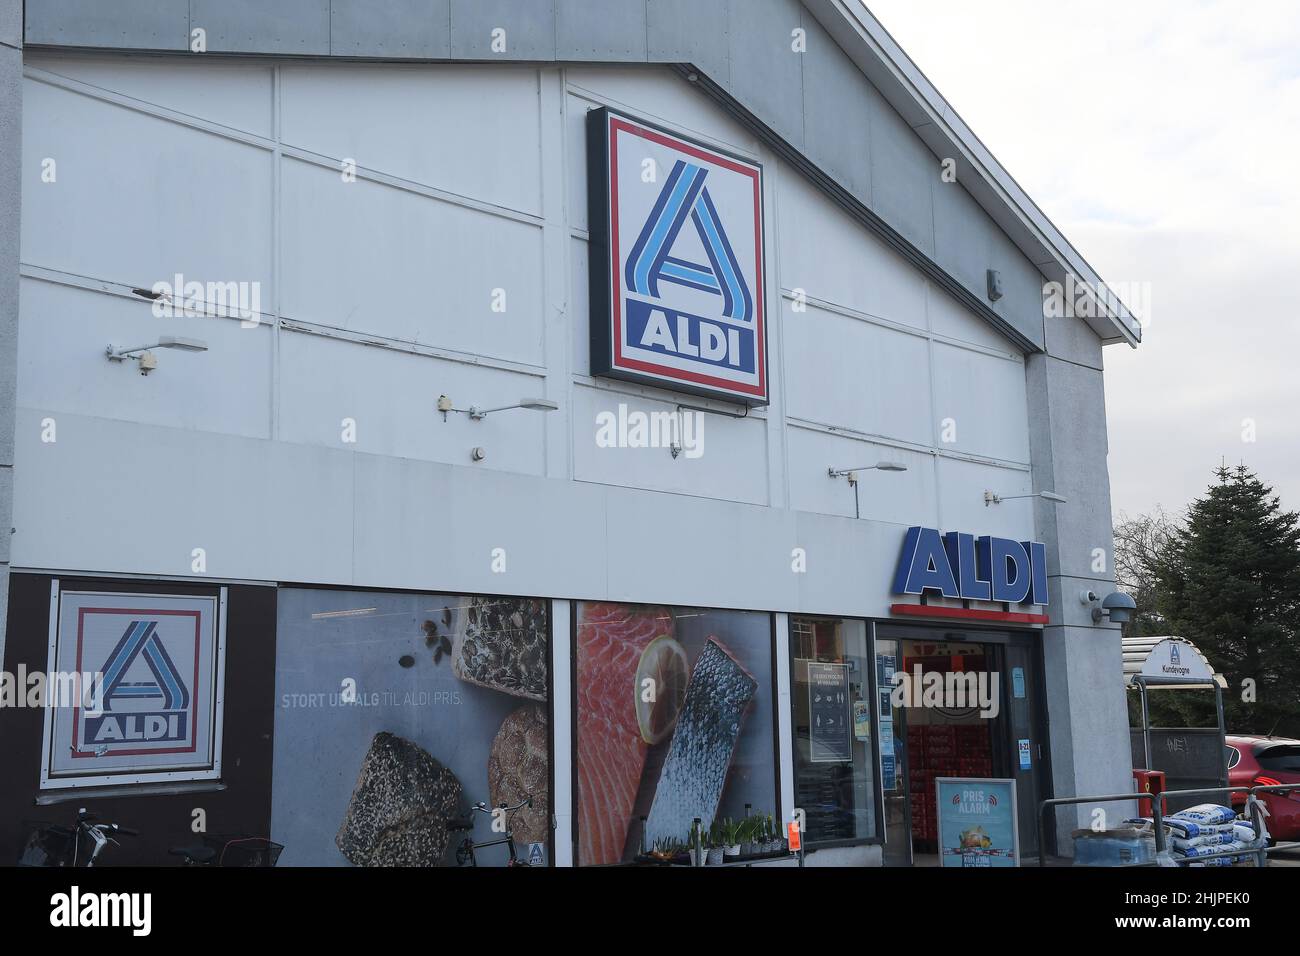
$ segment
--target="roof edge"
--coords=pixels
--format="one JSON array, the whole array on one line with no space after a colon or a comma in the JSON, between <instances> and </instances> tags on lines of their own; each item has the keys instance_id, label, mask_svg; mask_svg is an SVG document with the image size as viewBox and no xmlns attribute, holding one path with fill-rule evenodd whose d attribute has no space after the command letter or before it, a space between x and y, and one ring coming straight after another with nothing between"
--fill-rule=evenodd
<instances>
[{"instance_id":1,"label":"roof edge","mask_svg":"<svg viewBox=\"0 0 1300 956\"><path fill-rule=\"evenodd\" d=\"M1094 269L986 147L861 0L801 0L805 6L916 132L929 125L960 154L966 165L979 176L985 190L966 190L1000 225L1004 209L1015 217L1020 228L1004 231L1034 265L1048 277L1064 281L1069 274L1087 290L1101 322L1094 329L1105 344L1124 341L1135 347L1142 339L1142 325ZM873 69L860 58L867 53L885 69Z\"/></svg>"}]
</instances>

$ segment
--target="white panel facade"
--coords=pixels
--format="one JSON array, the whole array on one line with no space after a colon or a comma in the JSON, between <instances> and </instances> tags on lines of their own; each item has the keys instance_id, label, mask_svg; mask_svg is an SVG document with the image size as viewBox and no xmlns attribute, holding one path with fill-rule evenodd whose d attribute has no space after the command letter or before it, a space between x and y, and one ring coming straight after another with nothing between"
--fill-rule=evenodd
<instances>
[{"instance_id":1,"label":"white panel facade","mask_svg":"<svg viewBox=\"0 0 1300 956\"><path fill-rule=\"evenodd\" d=\"M206 548L209 576L882 615L902 530L911 523L1031 538L1033 510L1023 501L986 509L983 491L1029 491L1024 362L1011 346L945 296L681 78L663 69L203 64L200 82L191 63L44 57L26 79L24 215L15 566L188 575L192 548ZM700 448L605 448L598 439L601 413L674 411L683 396L588 375L584 111L609 104L764 164L772 405L739 419L705 413ZM131 290L180 273L191 279L257 283L263 324L228 318L157 318ZM159 351L159 369L146 378L103 358L105 344L141 344L165 333L204 338L206 354ZM561 406L551 414L512 410L477 422L433 410L440 393L464 409L545 395ZM123 448L166 449L175 467L165 481L138 481ZM858 490L826 471L884 459L906 462L908 473L864 472ZM55 185L39 182L41 157L67 155ZM59 449L41 445L39 422L59 417ZM129 536L113 515L157 514L168 520L133 522ZM792 548L808 552L807 574L791 573ZM489 555L506 547L510 570L493 572ZM143 224L171 218L187 227L165 232ZM717 540L744 563L719 558Z\"/></svg>"}]
</instances>

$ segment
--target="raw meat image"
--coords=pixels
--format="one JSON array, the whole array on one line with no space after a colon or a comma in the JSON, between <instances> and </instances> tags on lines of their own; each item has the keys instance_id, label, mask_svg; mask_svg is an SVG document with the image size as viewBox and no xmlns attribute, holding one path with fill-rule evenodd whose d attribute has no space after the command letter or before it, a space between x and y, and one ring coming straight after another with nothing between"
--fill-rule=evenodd
<instances>
[{"instance_id":1,"label":"raw meat image","mask_svg":"<svg viewBox=\"0 0 1300 956\"><path fill-rule=\"evenodd\" d=\"M707 828L714 820L748 706L758 688L758 683L715 638L710 637L696 661L687 687L685 704L677 720L669 752L664 762L646 826L646 844L661 838L684 839L697 816Z\"/></svg>"},{"instance_id":2,"label":"raw meat image","mask_svg":"<svg viewBox=\"0 0 1300 956\"><path fill-rule=\"evenodd\" d=\"M583 865L620 862L649 747L638 717L637 675L648 647L660 636L672 637L673 620L666 608L599 603L580 605L577 633L577 749L579 861Z\"/></svg>"},{"instance_id":3,"label":"raw meat image","mask_svg":"<svg viewBox=\"0 0 1300 956\"><path fill-rule=\"evenodd\" d=\"M776 806L775 721L770 695L761 690L772 685L772 636L770 616L760 612L582 602L577 605L575 655L577 809L576 813L577 861L581 865L625 863L652 849L656 841L685 841L697 815L707 828L716 817L735 819Z\"/></svg>"}]
</instances>

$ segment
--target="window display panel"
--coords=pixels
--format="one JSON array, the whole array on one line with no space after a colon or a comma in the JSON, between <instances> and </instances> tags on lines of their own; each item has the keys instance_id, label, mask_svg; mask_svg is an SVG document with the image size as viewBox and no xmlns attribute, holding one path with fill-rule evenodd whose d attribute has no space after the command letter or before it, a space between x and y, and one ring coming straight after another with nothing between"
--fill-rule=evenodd
<instances>
[{"instance_id":1,"label":"window display panel","mask_svg":"<svg viewBox=\"0 0 1300 956\"><path fill-rule=\"evenodd\" d=\"M285 845L280 865L506 865L510 859L507 830L519 860L544 866L550 859L549 602L530 598L346 591L283 588L278 597L275 751L272 818L273 839ZM489 807L518 806L496 829L492 815L470 810L481 801Z\"/></svg>"},{"instance_id":2,"label":"window display panel","mask_svg":"<svg viewBox=\"0 0 1300 956\"><path fill-rule=\"evenodd\" d=\"M868 839L877 837L871 693L867 629L864 621L790 617L792 725L796 806L804 810L807 843L812 844Z\"/></svg>"},{"instance_id":3,"label":"window display panel","mask_svg":"<svg viewBox=\"0 0 1300 956\"><path fill-rule=\"evenodd\" d=\"M585 865L631 862L641 850L688 840L694 818L699 817L706 829L752 816L776 816L771 617L764 613L579 602L575 621L577 818L578 862Z\"/></svg>"}]
</instances>

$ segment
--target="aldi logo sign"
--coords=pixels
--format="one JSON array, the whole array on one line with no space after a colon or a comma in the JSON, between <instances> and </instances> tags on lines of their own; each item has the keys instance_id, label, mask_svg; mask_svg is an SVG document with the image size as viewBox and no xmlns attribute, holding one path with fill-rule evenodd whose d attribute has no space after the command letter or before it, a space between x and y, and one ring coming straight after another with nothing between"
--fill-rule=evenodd
<instances>
[{"instance_id":1,"label":"aldi logo sign","mask_svg":"<svg viewBox=\"0 0 1300 956\"><path fill-rule=\"evenodd\" d=\"M603 108L588 113L591 339L592 373L755 405L767 402L762 196L761 166Z\"/></svg>"},{"instance_id":2,"label":"aldi logo sign","mask_svg":"<svg viewBox=\"0 0 1300 956\"><path fill-rule=\"evenodd\" d=\"M895 573L893 593L921 597L923 602L891 604L891 613L902 615L1038 624L1048 624L1048 615L1031 610L1011 610L1012 605L1044 606L1048 603L1046 549L1043 543L955 532L942 533L937 529L914 526L906 531ZM963 607L924 603L925 596L963 601ZM1003 604L1004 610L973 607L970 602Z\"/></svg>"},{"instance_id":3,"label":"aldi logo sign","mask_svg":"<svg viewBox=\"0 0 1300 956\"><path fill-rule=\"evenodd\" d=\"M52 708L47 719L47 762L42 782L47 787L82 785L88 782L139 782L165 772L165 779L199 779L219 772L221 644L219 622L221 601L218 597L69 591L60 593L52 631L52 670L95 675L96 694Z\"/></svg>"}]
</instances>

